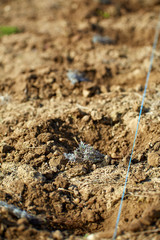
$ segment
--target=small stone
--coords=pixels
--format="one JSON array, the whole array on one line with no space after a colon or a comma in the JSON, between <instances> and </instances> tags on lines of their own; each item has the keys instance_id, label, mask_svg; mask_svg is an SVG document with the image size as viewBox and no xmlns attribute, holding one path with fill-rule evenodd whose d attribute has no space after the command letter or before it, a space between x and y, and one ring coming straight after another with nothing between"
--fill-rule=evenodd
<instances>
[{"instance_id":1,"label":"small stone","mask_svg":"<svg viewBox=\"0 0 160 240\"><path fill-rule=\"evenodd\" d=\"M8 211L5 207L1 207L0 211L2 215L3 214L7 214L8 212Z\"/></svg>"},{"instance_id":2,"label":"small stone","mask_svg":"<svg viewBox=\"0 0 160 240\"><path fill-rule=\"evenodd\" d=\"M57 147L55 144L52 148L53 152L54 151L58 148Z\"/></svg>"},{"instance_id":3,"label":"small stone","mask_svg":"<svg viewBox=\"0 0 160 240\"><path fill-rule=\"evenodd\" d=\"M82 119L83 122L89 122L90 118L90 116L89 115L85 115Z\"/></svg>"},{"instance_id":4,"label":"small stone","mask_svg":"<svg viewBox=\"0 0 160 240\"><path fill-rule=\"evenodd\" d=\"M87 98L88 97L90 96L90 92L92 92L86 89L84 89L83 92L83 96Z\"/></svg>"},{"instance_id":5,"label":"small stone","mask_svg":"<svg viewBox=\"0 0 160 240\"><path fill-rule=\"evenodd\" d=\"M101 115L103 114L95 110L92 110L91 115L92 119L95 120L101 120L103 116Z\"/></svg>"},{"instance_id":6,"label":"small stone","mask_svg":"<svg viewBox=\"0 0 160 240\"><path fill-rule=\"evenodd\" d=\"M58 150L55 150L55 151L53 155L55 156L59 156L60 154Z\"/></svg>"},{"instance_id":7,"label":"small stone","mask_svg":"<svg viewBox=\"0 0 160 240\"><path fill-rule=\"evenodd\" d=\"M84 201L88 201L90 196L90 192L86 189L85 189L81 192L81 196Z\"/></svg>"},{"instance_id":8,"label":"small stone","mask_svg":"<svg viewBox=\"0 0 160 240\"><path fill-rule=\"evenodd\" d=\"M151 152L153 153L149 153L148 156L148 164L151 166L158 167L160 164L160 155L157 153Z\"/></svg>"},{"instance_id":9,"label":"small stone","mask_svg":"<svg viewBox=\"0 0 160 240\"><path fill-rule=\"evenodd\" d=\"M65 138L59 138L60 143L61 142L65 141Z\"/></svg>"},{"instance_id":10,"label":"small stone","mask_svg":"<svg viewBox=\"0 0 160 240\"><path fill-rule=\"evenodd\" d=\"M76 198L76 200L75 198L73 202L78 205L80 203L80 199L78 198Z\"/></svg>"},{"instance_id":11,"label":"small stone","mask_svg":"<svg viewBox=\"0 0 160 240\"><path fill-rule=\"evenodd\" d=\"M101 85L103 86L100 86L100 89L102 93L107 93L108 91L107 87L105 85Z\"/></svg>"},{"instance_id":12,"label":"small stone","mask_svg":"<svg viewBox=\"0 0 160 240\"><path fill-rule=\"evenodd\" d=\"M115 152L111 153L111 158L116 158L117 156Z\"/></svg>"},{"instance_id":13,"label":"small stone","mask_svg":"<svg viewBox=\"0 0 160 240\"><path fill-rule=\"evenodd\" d=\"M63 239L63 235L62 234L59 230L57 230L52 233L52 237L56 240L62 240Z\"/></svg>"},{"instance_id":14,"label":"small stone","mask_svg":"<svg viewBox=\"0 0 160 240\"><path fill-rule=\"evenodd\" d=\"M97 165L95 164L92 165L92 170L96 170L97 169Z\"/></svg>"}]
</instances>

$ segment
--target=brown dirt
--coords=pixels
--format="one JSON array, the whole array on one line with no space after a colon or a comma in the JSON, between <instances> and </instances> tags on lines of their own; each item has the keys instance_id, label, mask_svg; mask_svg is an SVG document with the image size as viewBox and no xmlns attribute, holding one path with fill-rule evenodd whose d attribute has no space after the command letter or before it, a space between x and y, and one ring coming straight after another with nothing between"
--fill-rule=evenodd
<instances>
[{"instance_id":1,"label":"brown dirt","mask_svg":"<svg viewBox=\"0 0 160 240\"><path fill-rule=\"evenodd\" d=\"M156 25L160 8L159 0L146 1L132 0L110 1L111 4L101 4L97 1L81 0L58 0L54 1L24 0L0 1L0 25L8 25L17 26L22 33L0 37L0 152L1 157L0 170L0 200L19 208L34 216L36 220L32 221L23 217L17 217L5 207L0 207L0 239L58 239L93 239L110 239L113 234L128 165L128 158L132 148L146 76L148 69ZM143 110L136 143L118 230L118 239L147 239L159 240L160 234L160 175L159 171L160 161L160 130L159 126L160 114L160 83L159 76L160 58L159 49L160 43L158 43ZM81 162L71 163L64 157L64 153L71 153L77 148L80 141L89 144L102 153L111 157L101 162ZM83 72L90 81L72 84L66 76L69 69ZM97 34L107 36L114 40L113 44L104 45L99 43L92 43L92 37ZM110 14L107 19L104 13Z\"/></svg>"}]
</instances>

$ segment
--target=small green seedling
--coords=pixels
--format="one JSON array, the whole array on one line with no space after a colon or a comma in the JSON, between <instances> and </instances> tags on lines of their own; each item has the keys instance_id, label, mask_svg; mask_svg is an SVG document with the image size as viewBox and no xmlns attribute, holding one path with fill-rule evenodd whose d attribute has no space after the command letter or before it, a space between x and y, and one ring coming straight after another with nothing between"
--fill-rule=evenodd
<instances>
[{"instance_id":1,"label":"small green seedling","mask_svg":"<svg viewBox=\"0 0 160 240\"><path fill-rule=\"evenodd\" d=\"M89 233L86 233L83 237L85 240L89 235Z\"/></svg>"},{"instance_id":2,"label":"small green seedling","mask_svg":"<svg viewBox=\"0 0 160 240\"><path fill-rule=\"evenodd\" d=\"M19 33L20 31L17 27L11 26L0 26L0 37L5 35L9 35Z\"/></svg>"},{"instance_id":3,"label":"small green seedling","mask_svg":"<svg viewBox=\"0 0 160 240\"><path fill-rule=\"evenodd\" d=\"M109 18L110 16L111 15L107 12L103 11L99 9L97 11L98 15L104 18Z\"/></svg>"}]
</instances>

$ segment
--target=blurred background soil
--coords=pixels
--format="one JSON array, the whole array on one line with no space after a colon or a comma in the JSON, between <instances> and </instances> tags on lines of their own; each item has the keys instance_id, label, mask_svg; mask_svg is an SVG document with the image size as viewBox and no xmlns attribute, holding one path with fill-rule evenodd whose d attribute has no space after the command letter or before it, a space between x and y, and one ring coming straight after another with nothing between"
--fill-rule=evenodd
<instances>
[{"instance_id":1,"label":"blurred background soil","mask_svg":"<svg viewBox=\"0 0 160 240\"><path fill-rule=\"evenodd\" d=\"M0 0L0 160L0 239L55 239L59 240L66 239L72 240L85 239L111 239L113 234L124 184L135 133L146 77L148 71L152 46L160 8L160 0L68 0ZM144 240L158 240L160 236L160 132L159 124L160 120L160 42L158 42L151 73L134 152L118 230L118 239ZM72 153L77 148L81 141L92 146L106 157L101 161L91 161L71 162L66 158L63 153ZM23 215L18 216L6 207L2 206L4 202L15 206L31 215L32 219L28 218ZM16 27L11 34L7 33L9 27Z\"/></svg>"}]
</instances>

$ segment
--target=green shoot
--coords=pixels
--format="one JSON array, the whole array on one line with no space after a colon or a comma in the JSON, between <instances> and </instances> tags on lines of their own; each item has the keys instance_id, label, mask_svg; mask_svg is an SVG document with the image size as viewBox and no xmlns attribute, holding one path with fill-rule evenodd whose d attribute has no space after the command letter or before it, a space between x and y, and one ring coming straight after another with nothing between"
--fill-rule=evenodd
<instances>
[{"instance_id":1,"label":"green shoot","mask_svg":"<svg viewBox=\"0 0 160 240\"><path fill-rule=\"evenodd\" d=\"M98 15L103 17L104 18L109 18L110 16L111 15L107 12L103 11L99 9L97 11Z\"/></svg>"},{"instance_id":2,"label":"green shoot","mask_svg":"<svg viewBox=\"0 0 160 240\"><path fill-rule=\"evenodd\" d=\"M5 35L9 35L19 33L20 31L17 27L11 26L0 26L0 37Z\"/></svg>"}]
</instances>

